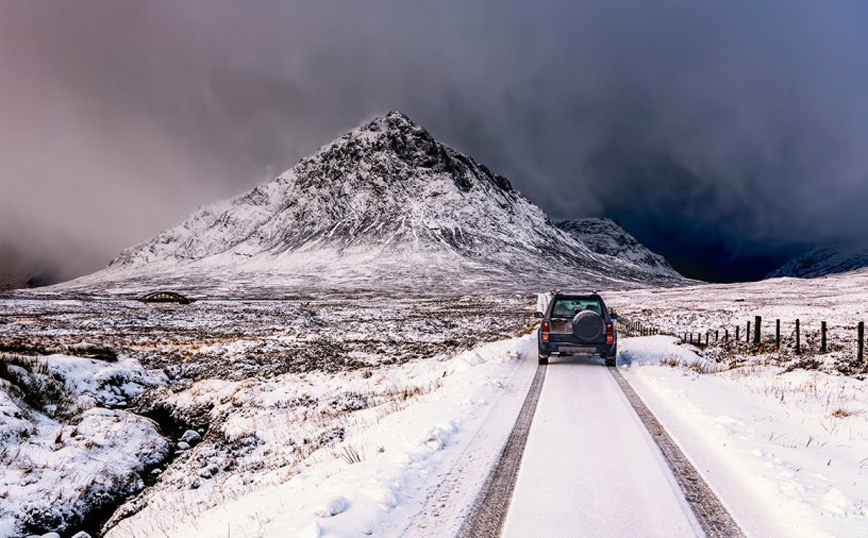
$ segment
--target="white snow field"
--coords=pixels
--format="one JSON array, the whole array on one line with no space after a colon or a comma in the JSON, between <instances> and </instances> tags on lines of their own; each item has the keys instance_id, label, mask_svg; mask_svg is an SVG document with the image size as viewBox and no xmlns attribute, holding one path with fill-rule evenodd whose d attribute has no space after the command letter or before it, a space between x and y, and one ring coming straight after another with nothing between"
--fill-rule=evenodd
<instances>
[{"instance_id":1,"label":"white snow field","mask_svg":"<svg viewBox=\"0 0 868 538\"><path fill-rule=\"evenodd\" d=\"M296 474L277 473L233 494L223 489L219 502L214 502L215 489L167 491L135 515L120 521L106 536L397 536L453 536L458 529L508 435L536 366L534 335L490 344L435 363L411 362L390 373L393 380L437 387L383 417L381 407L361 411L341 444L312 453ZM753 365L712 373L717 367L669 336L622 338L618 366L749 536L863 536L868 530L868 401L860 380L845 376ZM691 536L702 535L663 458L608 371L597 359L552 359L527 442L503 535L508 536Z\"/></svg>"},{"instance_id":2,"label":"white snow field","mask_svg":"<svg viewBox=\"0 0 868 538\"><path fill-rule=\"evenodd\" d=\"M857 322L868 322L868 269L858 271L812 279L782 278L750 283L726 284L708 284L675 289L651 288L629 291L613 291L605 294L608 305L632 320L659 327L664 332L680 336L685 332L702 333L719 331L722 340L725 329L729 331L732 340L736 326L740 327L742 345L726 347L726 354L737 360L760 356L768 363L793 367L815 368L852 374L865 373L865 364L855 364L856 350ZM747 322L758 315L763 317L763 348L759 350L743 344ZM829 350L826 354L819 354L821 321L827 321ZM795 319L801 322L803 354L797 356L794 349ZM776 318L781 320L782 344L780 351L771 348Z\"/></svg>"},{"instance_id":3,"label":"white snow field","mask_svg":"<svg viewBox=\"0 0 868 538\"><path fill-rule=\"evenodd\" d=\"M488 345L438 365L447 375L438 389L344 441L363 458L353 465L330 450L314 455L308 468L284 483L268 485L199 513L185 503L186 494L121 522L108 536L139 536L158 531L172 536L253 535L341 536L380 535L450 536L455 531L506 438L534 365L532 337ZM859 536L868 531L868 458L868 400L858 380L816 372L782 372L778 367L750 366L719 373L700 374L696 364L711 366L687 347L676 345L673 338L660 336L622 339L621 370L750 536ZM551 363L521 466L505 530L505 536L611 536L690 536L700 533L656 447L605 368L595 360L563 359ZM415 362L418 372L404 374L418 383L439 377ZM509 407L506 417L489 417L503 405Z\"/></svg>"},{"instance_id":4,"label":"white snow field","mask_svg":"<svg viewBox=\"0 0 868 538\"><path fill-rule=\"evenodd\" d=\"M804 370L786 372L780 367L752 364L708 374L718 366L698 356L692 346L679 346L673 337L655 336L623 339L618 362L622 372L749 536L865 536L868 532L868 397L864 381L851 377Z\"/></svg>"}]
</instances>

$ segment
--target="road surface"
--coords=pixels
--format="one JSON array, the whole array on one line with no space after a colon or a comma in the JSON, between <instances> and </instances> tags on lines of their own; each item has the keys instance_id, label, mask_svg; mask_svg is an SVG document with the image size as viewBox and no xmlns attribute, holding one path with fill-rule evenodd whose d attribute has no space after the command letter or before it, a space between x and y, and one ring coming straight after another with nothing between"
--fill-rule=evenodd
<instances>
[{"instance_id":1,"label":"road surface","mask_svg":"<svg viewBox=\"0 0 868 538\"><path fill-rule=\"evenodd\" d=\"M701 530L659 449L610 373L597 359L553 358L547 373L528 438L503 531L505 537L578 536L651 536L670 537L703 535Z\"/></svg>"}]
</instances>

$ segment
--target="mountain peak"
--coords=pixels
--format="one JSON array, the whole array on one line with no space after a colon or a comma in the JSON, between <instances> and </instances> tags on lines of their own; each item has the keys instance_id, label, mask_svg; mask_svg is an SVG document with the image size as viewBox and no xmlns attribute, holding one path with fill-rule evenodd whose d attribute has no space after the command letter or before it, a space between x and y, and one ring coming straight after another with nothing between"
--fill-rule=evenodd
<instances>
[{"instance_id":1,"label":"mountain peak","mask_svg":"<svg viewBox=\"0 0 868 538\"><path fill-rule=\"evenodd\" d=\"M393 185L402 183L424 171L451 178L456 187L463 192L468 192L476 187L490 184L514 197L518 195L507 179L491 172L488 168L469 157L437 141L428 131L401 112L392 111L368 122L348 132L305 159L281 176L285 180L291 177L317 179L328 178L345 181L355 178L364 178L381 181Z\"/></svg>"},{"instance_id":2,"label":"mountain peak","mask_svg":"<svg viewBox=\"0 0 868 538\"><path fill-rule=\"evenodd\" d=\"M375 137L382 136L394 138L421 138L432 143L436 142L427 130L412 120L406 115L398 111L391 111L386 114L379 116L357 128L345 134L342 139L358 137Z\"/></svg>"},{"instance_id":3,"label":"mountain peak","mask_svg":"<svg viewBox=\"0 0 868 538\"><path fill-rule=\"evenodd\" d=\"M678 274L644 266L641 262L602 256L554 226L544 212L514 190L509 182L470 157L435 140L429 132L402 113L393 111L363 124L325 146L276 178L233 200L205 206L179 225L125 251L111 263L112 279L122 279L134 275L175 275L204 274L237 282L242 273L262 287L263 283L312 282L374 287L388 284L417 286L424 281L449 289L497 280L510 287L519 281L577 279L619 286L624 282L644 282L646 278L680 281Z\"/></svg>"}]
</instances>

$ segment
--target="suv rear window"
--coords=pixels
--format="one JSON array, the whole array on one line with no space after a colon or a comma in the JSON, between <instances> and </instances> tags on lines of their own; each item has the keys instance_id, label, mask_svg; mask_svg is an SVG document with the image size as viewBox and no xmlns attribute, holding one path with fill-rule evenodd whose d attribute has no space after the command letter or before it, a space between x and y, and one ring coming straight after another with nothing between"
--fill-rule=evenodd
<instances>
[{"instance_id":1,"label":"suv rear window","mask_svg":"<svg viewBox=\"0 0 868 538\"><path fill-rule=\"evenodd\" d=\"M590 310L596 313L602 317L603 313L601 302L598 298L582 297L556 297L553 307L551 317L560 318L570 318L580 311Z\"/></svg>"}]
</instances>

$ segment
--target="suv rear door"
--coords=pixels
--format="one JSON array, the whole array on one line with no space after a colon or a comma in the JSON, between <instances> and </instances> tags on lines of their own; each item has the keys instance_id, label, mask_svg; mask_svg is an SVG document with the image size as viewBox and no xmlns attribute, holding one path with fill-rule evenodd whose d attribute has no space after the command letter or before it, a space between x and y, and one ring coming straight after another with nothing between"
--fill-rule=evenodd
<instances>
[{"instance_id":1,"label":"suv rear door","mask_svg":"<svg viewBox=\"0 0 868 538\"><path fill-rule=\"evenodd\" d=\"M604 323L608 322L606 314L605 304L599 296L584 296L558 295L552 299L549 310L551 342L568 342L575 341L572 326L572 319L578 311L590 310L599 315L603 319ZM599 343L605 343L605 331L599 339Z\"/></svg>"}]
</instances>

